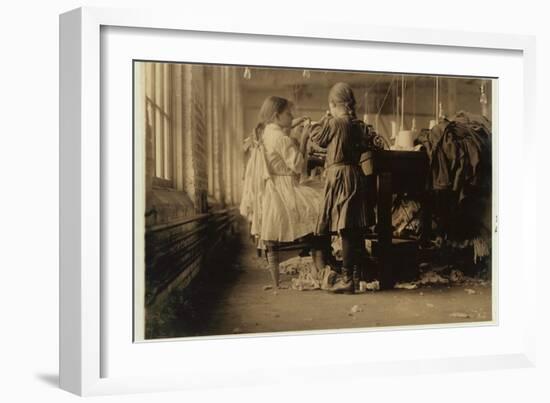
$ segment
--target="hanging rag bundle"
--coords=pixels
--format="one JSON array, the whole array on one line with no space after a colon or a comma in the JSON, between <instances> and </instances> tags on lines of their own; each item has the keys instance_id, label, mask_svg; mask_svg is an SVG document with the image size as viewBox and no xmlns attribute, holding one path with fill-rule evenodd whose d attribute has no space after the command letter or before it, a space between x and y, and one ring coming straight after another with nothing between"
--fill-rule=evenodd
<instances>
[{"instance_id":1,"label":"hanging rag bundle","mask_svg":"<svg viewBox=\"0 0 550 403\"><path fill-rule=\"evenodd\" d=\"M485 118L464 112L460 112L450 120L443 120L429 131L422 134L418 140L426 149L430 158L431 170L431 182L433 190L451 190L457 193L459 203L470 193L491 191L491 141L490 122Z\"/></svg>"},{"instance_id":2,"label":"hanging rag bundle","mask_svg":"<svg viewBox=\"0 0 550 403\"><path fill-rule=\"evenodd\" d=\"M483 239L485 245L491 245L492 223L492 151L490 123L486 118L465 112L460 112L449 120L445 119L428 131L423 131L417 141L423 145L429 156L431 169L430 186L434 193L435 199L434 213L438 216L440 229L449 239L460 240L473 240L477 238ZM486 255L486 251L479 248L479 256Z\"/></svg>"},{"instance_id":3,"label":"hanging rag bundle","mask_svg":"<svg viewBox=\"0 0 550 403\"><path fill-rule=\"evenodd\" d=\"M244 178L242 198L240 206L240 213L250 222L250 232L252 236L260 236L262 209L262 200L265 188L265 184L270 176L265 157L265 152L262 144L257 135L253 134L249 141L250 145L249 150L251 154L246 166Z\"/></svg>"}]
</instances>

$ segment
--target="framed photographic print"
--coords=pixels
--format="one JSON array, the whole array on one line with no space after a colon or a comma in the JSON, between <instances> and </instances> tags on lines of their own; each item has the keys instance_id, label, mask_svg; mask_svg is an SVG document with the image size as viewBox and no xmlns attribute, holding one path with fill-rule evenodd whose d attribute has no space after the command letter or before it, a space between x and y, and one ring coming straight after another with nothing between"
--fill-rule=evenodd
<instances>
[{"instance_id":1,"label":"framed photographic print","mask_svg":"<svg viewBox=\"0 0 550 403\"><path fill-rule=\"evenodd\" d=\"M63 388L83 395L266 383L275 375L290 379L297 374L319 380L337 373L387 374L530 366L533 361L533 321L526 314L534 302L534 285L527 282L517 291L517 276L530 277L536 268L530 264L528 234L534 226L528 192L511 196L512 184L528 190L528 181L511 162L528 154L533 111L529 108L534 90L533 38L518 36L373 28L351 24L328 27L313 20L287 27L255 22L237 27L230 22L176 17L166 13L81 8L61 15L61 149L60 381Z\"/></svg>"}]
</instances>

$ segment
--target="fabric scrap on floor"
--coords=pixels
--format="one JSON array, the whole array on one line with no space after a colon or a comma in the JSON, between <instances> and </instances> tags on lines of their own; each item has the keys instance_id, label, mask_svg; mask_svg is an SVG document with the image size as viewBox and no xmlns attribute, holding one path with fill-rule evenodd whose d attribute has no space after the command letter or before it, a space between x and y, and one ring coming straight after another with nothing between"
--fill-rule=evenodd
<instances>
[{"instance_id":1,"label":"fabric scrap on floor","mask_svg":"<svg viewBox=\"0 0 550 403\"><path fill-rule=\"evenodd\" d=\"M463 282L465 277L462 271L454 269L450 271L449 280L453 283L459 283Z\"/></svg>"},{"instance_id":2,"label":"fabric scrap on floor","mask_svg":"<svg viewBox=\"0 0 550 403\"><path fill-rule=\"evenodd\" d=\"M322 270L318 272L311 256L301 257L297 256L289 259L281 263L279 267L280 273L298 277L291 278L291 289L302 291L317 290L321 289L325 290L329 289L333 286L337 279L337 273L332 270L328 265Z\"/></svg>"},{"instance_id":3,"label":"fabric scrap on floor","mask_svg":"<svg viewBox=\"0 0 550 403\"><path fill-rule=\"evenodd\" d=\"M412 282L407 282L409 283L396 283L394 286L394 288L399 289L407 289L409 290L418 288L418 286L416 283Z\"/></svg>"},{"instance_id":4,"label":"fabric scrap on floor","mask_svg":"<svg viewBox=\"0 0 550 403\"><path fill-rule=\"evenodd\" d=\"M324 290L328 290L334 286L334 285L337 281L338 274L333 270L332 270L330 266L326 266L322 271L320 275L321 281L321 289Z\"/></svg>"},{"instance_id":5,"label":"fabric scrap on floor","mask_svg":"<svg viewBox=\"0 0 550 403\"><path fill-rule=\"evenodd\" d=\"M355 305L350 309L350 313L354 314L359 312L363 312L363 310L359 305Z\"/></svg>"},{"instance_id":6,"label":"fabric scrap on floor","mask_svg":"<svg viewBox=\"0 0 550 403\"><path fill-rule=\"evenodd\" d=\"M290 275L296 275L304 271L311 272L313 267L314 267L313 260L311 256L300 257L299 255L295 257L291 258L280 263L279 268L280 273Z\"/></svg>"},{"instance_id":7,"label":"fabric scrap on floor","mask_svg":"<svg viewBox=\"0 0 550 403\"><path fill-rule=\"evenodd\" d=\"M291 288L295 290L301 291L316 290L321 289L321 285L319 280L312 278L310 273L304 274L300 273L300 277L291 279Z\"/></svg>"},{"instance_id":8,"label":"fabric scrap on floor","mask_svg":"<svg viewBox=\"0 0 550 403\"><path fill-rule=\"evenodd\" d=\"M379 291L380 289L380 284L378 280L377 280L370 282L360 281L359 286L359 290L360 292L373 291Z\"/></svg>"},{"instance_id":9,"label":"fabric scrap on floor","mask_svg":"<svg viewBox=\"0 0 550 403\"><path fill-rule=\"evenodd\" d=\"M340 261L343 259L342 248L343 248L341 238L338 236L334 236L333 235L331 244L332 250L333 255L336 260Z\"/></svg>"},{"instance_id":10,"label":"fabric scrap on floor","mask_svg":"<svg viewBox=\"0 0 550 403\"><path fill-rule=\"evenodd\" d=\"M448 284L449 280L443 277L437 273L433 271L429 271L423 274L418 282L420 284L426 285L427 284Z\"/></svg>"}]
</instances>

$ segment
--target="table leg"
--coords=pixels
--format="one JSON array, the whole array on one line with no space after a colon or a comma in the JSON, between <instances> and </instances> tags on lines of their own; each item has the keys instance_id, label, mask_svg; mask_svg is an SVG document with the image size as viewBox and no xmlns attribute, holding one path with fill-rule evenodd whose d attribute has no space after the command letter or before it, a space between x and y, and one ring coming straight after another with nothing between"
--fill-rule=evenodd
<instances>
[{"instance_id":1,"label":"table leg","mask_svg":"<svg viewBox=\"0 0 550 403\"><path fill-rule=\"evenodd\" d=\"M392 219L391 215L392 203L392 177L391 173L381 173L378 177L377 213L378 233L380 284L382 289L386 289L393 288L393 274L391 258L392 238Z\"/></svg>"},{"instance_id":2,"label":"table leg","mask_svg":"<svg viewBox=\"0 0 550 403\"><path fill-rule=\"evenodd\" d=\"M432 233L432 208L433 210L432 202L433 194L427 190L422 193L421 200L421 214L422 230L420 240L421 245L425 246L429 245L431 239Z\"/></svg>"}]
</instances>

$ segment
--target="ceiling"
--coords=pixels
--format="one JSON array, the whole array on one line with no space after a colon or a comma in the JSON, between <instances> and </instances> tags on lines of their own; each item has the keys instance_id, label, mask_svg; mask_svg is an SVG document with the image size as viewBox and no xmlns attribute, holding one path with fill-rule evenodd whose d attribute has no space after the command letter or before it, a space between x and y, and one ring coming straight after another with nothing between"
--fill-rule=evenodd
<instances>
[{"instance_id":1,"label":"ceiling","mask_svg":"<svg viewBox=\"0 0 550 403\"><path fill-rule=\"evenodd\" d=\"M371 88L374 90L387 88L387 85L394 80L401 80L402 74L340 71L310 70L298 69L266 68L250 67L250 79L244 79L245 67L230 67L238 70L241 84L243 89L253 91L277 88L292 87L298 85L304 85L322 88L324 87L329 88L336 82L343 81L348 83L353 86L357 86ZM414 81L416 86L433 86L435 81L435 76L407 74L403 76L407 85ZM479 78L467 77L462 77L465 84L469 84L479 82ZM449 79L458 77L443 76Z\"/></svg>"}]
</instances>

